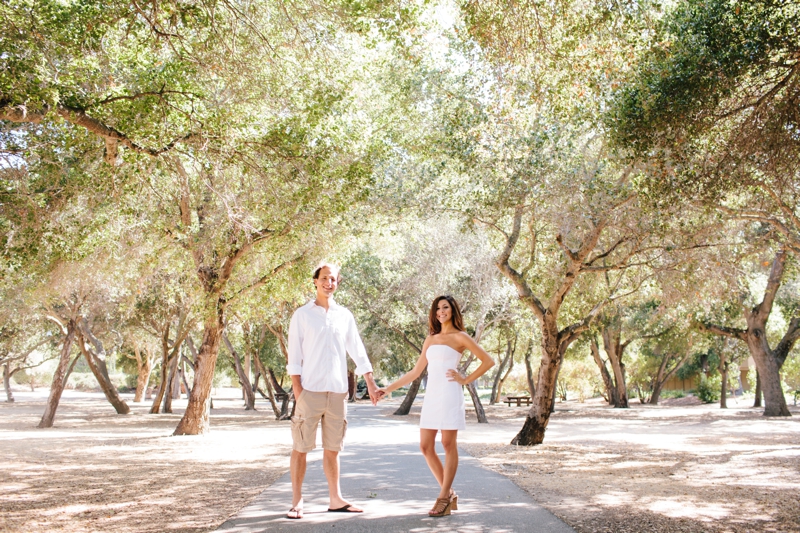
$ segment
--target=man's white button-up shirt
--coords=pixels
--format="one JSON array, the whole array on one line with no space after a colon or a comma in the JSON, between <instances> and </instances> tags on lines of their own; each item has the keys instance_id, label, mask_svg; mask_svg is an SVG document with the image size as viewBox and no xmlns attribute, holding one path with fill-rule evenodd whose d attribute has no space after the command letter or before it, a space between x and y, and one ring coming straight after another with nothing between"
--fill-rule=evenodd
<instances>
[{"instance_id":1,"label":"man's white button-up shirt","mask_svg":"<svg viewBox=\"0 0 800 533\"><path fill-rule=\"evenodd\" d=\"M303 388L313 392L330 392L343 393L348 391L346 352L356 364L355 374L361 375L373 371L364 346L357 329L355 319L349 310L335 303L331 297L327 311L313 300L296 310L292 317L289 329L287 374L292 375L300 375Z\"/></svg>"}]
</instances>

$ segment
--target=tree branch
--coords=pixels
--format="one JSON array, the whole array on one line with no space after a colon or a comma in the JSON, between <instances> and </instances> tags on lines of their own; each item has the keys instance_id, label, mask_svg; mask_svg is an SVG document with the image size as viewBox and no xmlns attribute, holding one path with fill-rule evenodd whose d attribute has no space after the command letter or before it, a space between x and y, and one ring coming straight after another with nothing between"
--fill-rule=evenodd
<instances>
[{"instance_id":1,"label":"tree branch","mask_svg":"<svg viewBox=\"0 0 800 533\"><path fill-rule=\"evenodd\" d=\"M703 332L710 333L740 340L746 341L746 330L726 327L713 324L703 323L702 322L697 324L698 329Z\"/></svg>"}]
</instances>

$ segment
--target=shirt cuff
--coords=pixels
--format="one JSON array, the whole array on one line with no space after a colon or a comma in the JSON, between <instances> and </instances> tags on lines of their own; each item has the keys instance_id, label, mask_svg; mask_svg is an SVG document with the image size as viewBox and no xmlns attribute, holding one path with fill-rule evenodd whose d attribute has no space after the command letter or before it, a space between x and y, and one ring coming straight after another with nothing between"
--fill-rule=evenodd
<instances>
[{"instance_id":1,"label":"shirt cuff","mask_svg":"<svg viewBox=\"0 0 800 533\"><path fill-rule=\"evenodd\" d=\"M367 373L374 372L372 367L369 363L365 363L367 364L360 365L356 367L355 371L354 371L356 375L363 375Z\"/></svg>"},{"instance_id":2,"label":"shirt cuff","mask_svg":"<svg viewBox=\"0 0 800 533\"><path fill-rule=\"evenodd\" d=\"M290 375L301 375L302 371L302 367L303 366L299 365L290 364L286 366L287 374Z\"/></svg>"}]
</instances>

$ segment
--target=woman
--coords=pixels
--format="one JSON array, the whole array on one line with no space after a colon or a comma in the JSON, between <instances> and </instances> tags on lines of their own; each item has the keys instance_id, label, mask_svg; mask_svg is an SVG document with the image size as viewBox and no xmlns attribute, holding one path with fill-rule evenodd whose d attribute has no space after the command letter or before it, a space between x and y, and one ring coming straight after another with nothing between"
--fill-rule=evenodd
<instances>
[{"instance_id":1,"label":"woman","mask_svg":"<svg viewBox=\"0 0 800 533\"><path fill-rule=\"evenodd\" d=\"M420 421L420 447L429 467L441 488L438 499L428 514L433 517L450 516L450 510L457 510L457 496L451 487L458 465L457 436L458 430L465 429L465 410L462 386L475 381L494 365L493 359L464 331L462 316L457 303L451 296L439 296L433 301L429 316L429 335L425 341L418 361L413 369L382 390L389 393L412 382L428 367L428 381ZM464 350L468 350L481 361L479 368L467 377L462 376L457 369ZM435 440L438 430L442 433L441 441L445 451L445 462L443 466L435 450Z\"/></svg>"}]
</instances>

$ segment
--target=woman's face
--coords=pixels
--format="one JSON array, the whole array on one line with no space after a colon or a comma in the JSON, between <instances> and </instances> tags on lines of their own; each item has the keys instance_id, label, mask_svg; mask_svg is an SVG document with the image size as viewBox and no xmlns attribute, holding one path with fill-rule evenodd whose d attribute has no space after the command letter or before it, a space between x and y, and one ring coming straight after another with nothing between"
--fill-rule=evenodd
<instances>
[{"instance_id":1,"label":"woman's face","mask_svg":"<svg viewBox=\"0 0 800 533\"><path fill-rule=\"evenodd\" d=\"M436 316L439 322L442 324L444 324L452 319L452 310L450 305L448 301L443 299L438 302L437 307Z\"/></svg>"}]
</instances>

